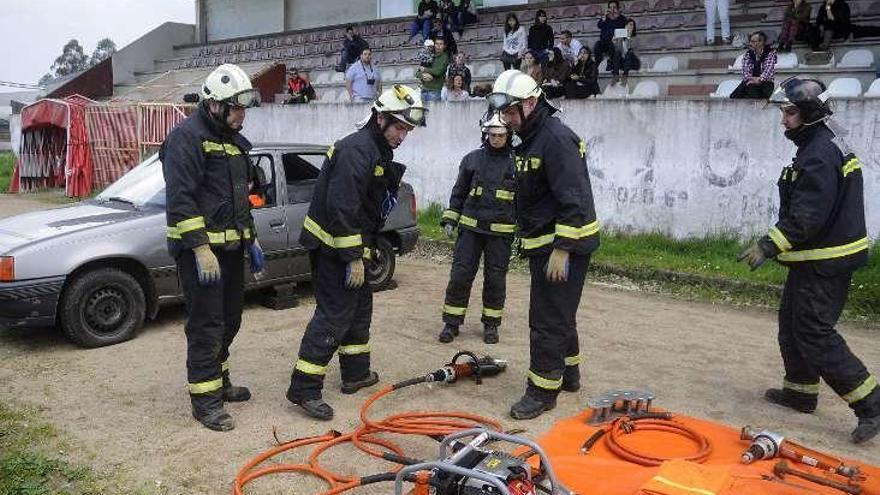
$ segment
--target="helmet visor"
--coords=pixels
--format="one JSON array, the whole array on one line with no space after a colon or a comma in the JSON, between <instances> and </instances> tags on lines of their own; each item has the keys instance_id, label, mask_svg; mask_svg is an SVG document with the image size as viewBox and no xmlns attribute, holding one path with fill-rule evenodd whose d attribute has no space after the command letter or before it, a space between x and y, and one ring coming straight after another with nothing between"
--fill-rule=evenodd
<instances>
[{"instance_id":1,"label":"helmet visor","mask_svg":"<svg viewBox=\"0 0 880 495\"><path fill-rule=\"evenodd\" d=\"M415 127L417 126L422 127L426 126L426 116L428 109L421 107L411 107L404 109L391 112L388 112L397 119L402 121Z\"/></svg>"},{"instance_id":2,"label":"helmet visor","mask_svg":"<svg viewBox=\"0 0 880 495\"><path fill-rule=\"evenodd\" d=\"M500 92L495 92L486 96L490 111L500 111L512 105L519 104L522 100L514 97L506 93Z\"/></svg>"},{"instance_id":3,"label":"helmet visor","mask_svg":"<svg viewBox=\"0 0 880 495\"><path fill-rule=\"evenodd\" d=\"M261 100L260 93L255 89L249 89L238 93L225 100L229 105L245 108L260 107Z\"/></svg>"}]
</instances>

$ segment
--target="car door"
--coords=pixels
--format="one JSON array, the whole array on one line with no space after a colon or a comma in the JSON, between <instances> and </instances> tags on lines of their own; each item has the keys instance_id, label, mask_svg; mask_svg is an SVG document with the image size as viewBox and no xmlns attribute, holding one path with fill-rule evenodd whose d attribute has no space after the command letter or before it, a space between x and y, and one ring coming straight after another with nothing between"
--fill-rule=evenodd
<instances>
[{"instance_id":1,"label":"car door","mask_svg":"<svg viewBox=\"0 0 880 495\"><path fill-rule=\"evenodd\" d=\"M305 218L308 212L318 174L326 155L321 150L311 152L285 152L281 154L286 179L287 205L287 215L289 222L288 234L289 238L289 247L296 255L291 258L291 273L296 276L308 275L311 271L309 259L299 241L300 236Z\"/></svg>"},{"instance_id":2,"label":"car door","mask_svg":"<svg viewBox=\"0 0 880 495\"><path fill-rule=\"evenodd\" d=\"M289 225L283 201L279 192L275 161L276 159L270 151L258 151L250 153L250 158L253 164L261 170L267 183L261 187L265 201L264 205L254 206L252 200L252 213L259 241L265 255L267 273L264 280L271 280L286 277L290 269L287 251ZM253 282L253 275L248 275L248 280Z\"/></svg>"}]
</instances>

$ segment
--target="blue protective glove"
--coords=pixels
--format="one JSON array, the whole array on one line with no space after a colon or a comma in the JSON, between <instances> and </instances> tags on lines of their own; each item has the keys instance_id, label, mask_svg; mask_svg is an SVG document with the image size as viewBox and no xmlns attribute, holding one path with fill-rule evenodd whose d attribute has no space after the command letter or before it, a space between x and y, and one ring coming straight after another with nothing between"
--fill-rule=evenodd
<instances>
[{"instance_id":1,"label":"blue protective glove","mask_svg":"<svg viewBox=\"0 0 880 495\"><path fill-rule=\"evenodd\" d=\"M263 272L265 268L265 259L263 251L256 239L249 247L250 265L251 274L258 274Z\"/></svg>"}]
</instances>

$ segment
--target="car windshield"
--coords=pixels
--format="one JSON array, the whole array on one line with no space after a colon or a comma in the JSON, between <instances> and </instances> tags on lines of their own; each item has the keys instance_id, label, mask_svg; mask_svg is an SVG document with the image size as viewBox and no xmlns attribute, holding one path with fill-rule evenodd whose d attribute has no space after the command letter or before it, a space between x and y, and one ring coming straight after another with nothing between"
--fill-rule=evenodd
<instances>
[{"instance_id":1,"label":"car windshield","mask_svg":"<svg viewBox=\"0 0 880 495\"><path fill-rule=\"evenodd\" d=\"M160 160L157 153L148 158L124 175L98 195L96 199L103 202L119 201L132 204L136 206L150 205L157 206L165 206L165 184Z\"/></svg>"}]
</instances>

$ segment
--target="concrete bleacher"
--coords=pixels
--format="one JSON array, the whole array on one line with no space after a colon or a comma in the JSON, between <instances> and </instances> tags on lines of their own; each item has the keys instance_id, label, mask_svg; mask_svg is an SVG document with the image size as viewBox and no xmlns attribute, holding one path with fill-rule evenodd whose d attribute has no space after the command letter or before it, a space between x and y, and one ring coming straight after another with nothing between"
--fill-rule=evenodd
<instances>
[{"instance_id":1,"label":"concrete bleacher","mask_svg":"<svg viewBox=\"0 0 880 495\"><path fill-rule=\"evenodd\" d=\"M629 89L635 89L642 82L648 82L646 95L677 98L707 97L716 92L721 82L738 78L737 58L745 49L728 45L704 46L705 14L700 0L634 0L623 3L623 13L636 19L639 32L642 71L630 74ZM345 25L305 31L279 33L176 48L173 56L156 62L155 71L136 75L140 84L146 84L170 72L210 68L224 62L252 64L277 62L296 67L309 74L321 101L345 101L344 76L332 69L338 61ZM557 1L545 4L531 4L481 10L479 24L468 26L458 43L459 51L466 53L475 82L489 82L502 70L499 57L505 15L512 10L526 27L532 23L536 9L544 8L556 33L568 28L584 45L591 46L598 38L597 20L606 3ZM880 50L880 38L866 38L832 44L833 62L826 66L805 66L805 55L809 50L803 43L796 44L793 54L780 54L777 80L796 74L810 73L827 83L840 78L854 79L867 89L875 78ZM357 30L370 44L385 82L415 83L416 54L420 47L417 40L407 43L410 18L395 18L375 21L358 26ZM766 32L770 40L776 39L785 3L774 0L743 0L732 3L730 10L732 31L744 35L759 29ZM853 23L866 25L880 24L880 0L850 0ZM610 81L610 73L601 71L600 85ZM330 91L329 98L319 96Z\"/></svg>"}]
</instances>

